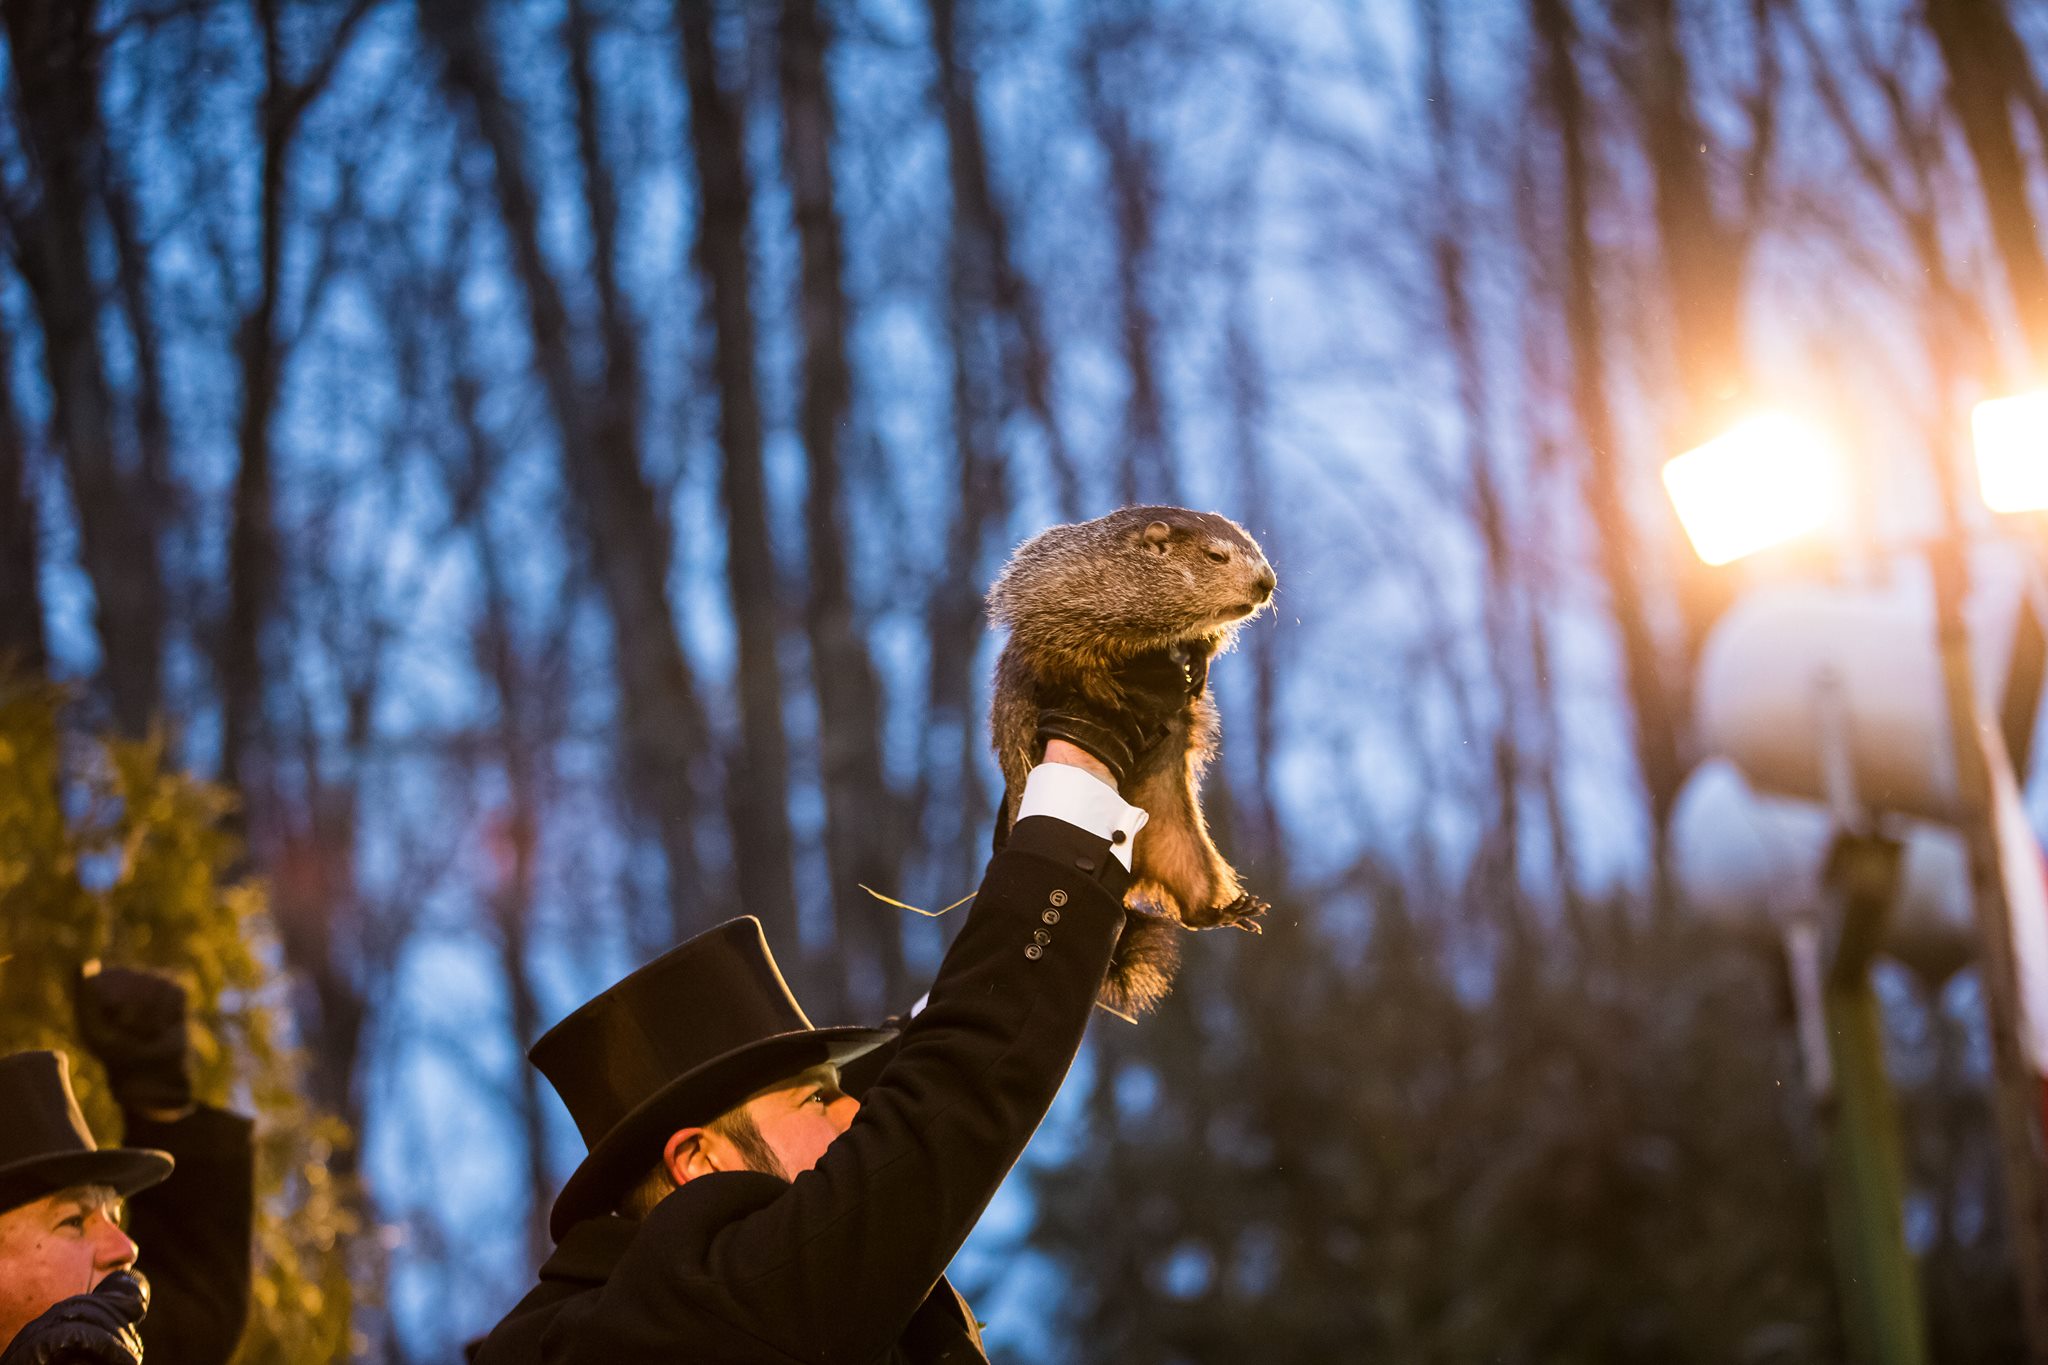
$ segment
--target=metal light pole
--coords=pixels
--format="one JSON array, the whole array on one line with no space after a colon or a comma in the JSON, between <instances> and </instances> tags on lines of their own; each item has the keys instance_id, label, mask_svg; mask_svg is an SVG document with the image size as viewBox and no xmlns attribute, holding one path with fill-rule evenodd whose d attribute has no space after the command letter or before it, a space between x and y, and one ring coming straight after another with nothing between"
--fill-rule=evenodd
<instances>
[{"instance_id":1,"label":"metal light pole","mask_svg":"<svg viewBox=\"0 0 2048 1365\"><path fill-rule=\"evenodd\" d=\"M1884 1061L1882 1008L1871 983L1871 965L1884 939L1885 922L1897 897L1902 845L1879 836L1844 834L1836 841L1824 879L1837 908L1835 945L1820 988L1833 1082L1821 1102L1825 1135L1826 1190L1833 1255L1851 1359L1871 1365L1922 1365L1928 1358L1918 1282L1904 1238L1903 1207L1905 1184L1895 1099Z\"/></svg>"},{"instance_id":2,"label":"metal light pole","mask_svg":"<svg viewBox=\"0 0 2048 1365\"><path fill-rule=\"evenodd\" d=\"M1903 1228L1904 1173L1895 1100L1884 1060L1882 1008L1871 985L1871 968L1900 888L1901 844L1877 833L1874 815L1859 798L1842 677L1829 668L1796 685L1807 711L1818 785L1837 832L1819 885L1833 914L1789 926L1784 940L1808 1072L1825 1139L1825 1194L1844 1330L1853 1359L1864 1365L1925 1365L1927 1348L1918 1284ZM1767 415L1669 462L1663 479L1697 552L1709 564L1721 564L1825 525L1843 502L1842 464L1821 433L1790 418Z\"/></svg>"},{"instance_id":3,"label":"metal light pole","mask_svg":"<svg viewBox=\"0 0 2048 1365\"><path fill-rule=\"evenodd\" d=\"M1893 1100L1882 1062L1882 1017L1867 972L1897 887L1898 847L1868 836L1868 822L1857 818L1838 718L1822 707L1822 765L1828 769L1826 798L1844 831L1827 875L1838 913L1819 995L1827 1032L1828 1205L1849 1338L1859 1359L1916 1363L1925 1351L1924 1332L1900 1219L1903 1184ZM2022 1042L2025 1019L2007 879L2027 862L2007 857L2002 838L2032 836L2022 827L2001 833L2002 820L2018 824L2007 742L1980 706L1963 604L1969 588L1961 545L1949 541L1931 553L1940 680L1952 789L1943 818L1957 827L1965 845L1985 1007L1993 1049L1994 1108L2029 1361L2048 1365L2048 1178L2044 1178L2042 1083ZM1828 523L1845 499L1844 468L1810 429L1777 419L1748 425L1670 462L1664 479L1701 559L1720 564ZM1979 468L1986 502L1997 511L2048 506L2048 394L1980 408L1975 425ZM1803 956L1809 981L1823 956L1808 942ZM1779 477L1789 465L1797 473L1789 485ZM1757 504L1769 504L1763 517L1748 514ZM1796 971L1803 954L1787 951Z\"/></svg>"},{"instance_id":4,"label":"metal light pole","mask_svg":"<svg viewBox=\"0 0 2048 1365\"><path fill-rule=\"evenodd\" d=\"M1938 639L1954 766L1958 823L1967 843L1973 909L1980 937L1980 980L1992 1046L1994 1105L2011 1240L2029 1356L2034 1365L2048 1365L2048 1180L2044 1180L2039 1080L2022 1051L2020 981L1993 797L1993 763L2011 766L2001 733L1986 723L1978 703L1973 661L1962 607L1969 586L1959 545L1939 545L1932 554Z\"/></svg>"}]
</instances>

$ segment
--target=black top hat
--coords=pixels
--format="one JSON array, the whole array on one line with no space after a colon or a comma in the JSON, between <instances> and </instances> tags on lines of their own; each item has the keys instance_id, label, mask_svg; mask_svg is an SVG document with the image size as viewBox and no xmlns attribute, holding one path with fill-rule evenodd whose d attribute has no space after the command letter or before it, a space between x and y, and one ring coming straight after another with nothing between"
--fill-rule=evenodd
<instances>
[{"instance_id":1,"label":"black top hat","mask_svg":"<svg viewBox=\"0 0 2048 1365\"><path fill-rule=\"evenodd\" d=\"M119 1148L99 1149L76 1103L69 1081L67 1057L52 1051L27 1051L0 1058L0 1212L11 1210L61 1190L82 1185L108 1185L124 1198L165 1179L174 1168L172 1156L156 1150Z\"/></svg>"},{"instance_id":2,"label":"black top hat","mask_svg":"<svg viewBox=\"0 0 2048 1365\"><path fill-rule=\"evenodd\" d=\"M767 1085L823 1063L841 1064L894 1037L890 1030L859 1027L813 1028L779 972L757 919L747 915L689 940L629 975L570 1014L537 1041L528 1054L567 1106L589 1153L568 1179L551 1212L551 1233L558 1241L575 1222L609 1212L659 1158L662 1143L675 1129L708 1122Z\"/></svg>"}]
</instances>

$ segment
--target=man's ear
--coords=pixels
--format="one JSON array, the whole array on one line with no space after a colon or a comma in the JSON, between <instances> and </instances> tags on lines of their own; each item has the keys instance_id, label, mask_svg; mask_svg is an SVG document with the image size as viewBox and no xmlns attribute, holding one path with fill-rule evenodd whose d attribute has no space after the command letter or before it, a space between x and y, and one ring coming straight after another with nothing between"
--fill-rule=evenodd
<instances>
[{"instance_id":1,"label":"man's ear","mask_svg":"<svg viewBox=\"0 0 2048 1365\"><path fill-rule=\"evenodd\" d=\"M680 1129L672 1134L663 1148L663 1165L678 1188L700 1176L723 1170L710 1146L711 1135L702 1126Z\"/></svg>"}]
</instances>

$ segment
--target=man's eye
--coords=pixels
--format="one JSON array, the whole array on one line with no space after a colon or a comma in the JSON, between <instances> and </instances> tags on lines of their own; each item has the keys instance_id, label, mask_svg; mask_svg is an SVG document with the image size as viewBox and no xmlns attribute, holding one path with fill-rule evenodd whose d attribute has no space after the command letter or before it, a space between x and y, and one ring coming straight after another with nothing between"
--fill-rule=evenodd
<instances>
[{"instance_id":1,"label":"man's eye","mask_svg":"<svg viewBox=\"0 0 2048 1365\"><path fill-rule=\"evenodd\" d=\"M61 1228L74 1228L83 1229L85 1217L82 1213L63 1218L58 1225Z\"/></svg>"}]
</instances>

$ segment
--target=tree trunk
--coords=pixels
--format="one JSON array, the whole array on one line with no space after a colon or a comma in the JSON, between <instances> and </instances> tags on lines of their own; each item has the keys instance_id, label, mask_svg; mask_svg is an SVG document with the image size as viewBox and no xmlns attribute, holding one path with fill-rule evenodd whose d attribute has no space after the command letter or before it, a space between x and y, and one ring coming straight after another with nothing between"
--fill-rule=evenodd
<instances>
[{"instance_id":1,"label":"tree trunk","mask_svg":"<svg viewBox=\"0 0 2048 1365\"><path fill-rule=\"evenodd\" d=\"M146 732L159 703L166 604L158 561L159 508L152 506L135 474L122 466L98 329L99 290L90 261L91 206L101 160L96 6L88 0L19 0L2 8L24 137L39 178L36 203L13 222L19 261L42 326L44 360L54 407L53 434L68 471L80 534L81 558L95 596L95 623L102 654L101 674L118 730L132 736Z\"/></svg>"},{"instance_id":2,"label":"tree trunk","mask_svg":"<svg viewBox=\"0 0 2048 1365\"><path fill-rule=\"evenodd\" d=\"M979 239L975 247L980 309L986 311L990 339L989 396L992 417L1005 419L1020 406L1044 437L1056 504L1068 519L1079 517L1082 497L1077 467L1056 411L1053 359L1037 293L1012 250L1008 218L996 197L990 179L972 61L960 52L957 28L957 0L927 1L938 68L937 95L947 133L949 174L955 222L966 219Z\"/></svg>"},{"instance_id":3,"label":"tree trunk","mask_svg":"<svg viewBox=\"0 0 2048 1365\"><path fill-rule=\"evenodd\" d=\"M1674 0L1652 0L1620 11L1634 27L1645 58L1638 80L1637 98L1650 177L1678 385L1668 442L1672 456L1713 436L1740 407L1747 391L1741 339L1741 309L1749 233L1745 224L1731 220L1717 207L1710 180L1709 137L1694 112L1692 65L1680 39ZM1683 627L1681 656L1669 677L1676 714L1689 714L1691 678L1707 633L1732 600L1734 579L1700 562L1682 536L1673 536L1673 566Z\"/></svg>"},{"instance_id":4,"label":"tree trunk","mask_svg":"<svg viewBox=\"0 0 2048 1365\"><path fill-rule=\"evenodd\" d=\"M620 744L633 803L664 851L672 923L678 936L707 927L706 906L719 901L696 852L699 792L712 786L710 732L698 702L692 669L677 637L666 585L671 557L667 524L639 467L639 450L605 442L573 363L570 318L539 241L539 203L526 167L523 136L486 50L475 0L420 5L422 27L442 56L444 82L468 110L493 158L495 192L512 256L512 270L526 297L536 368L559 434L563 482L571 497L583 547L589 555L610 617L620 690Z\"/></svg>"},{"instance_id":5,"label":"tree trunk","mask_svg":"<svg viewBox=\"0 0 2048 1365\"><path fill-rule=\"evenodd\" d=\"M1148 297L1147 284L1152 272L1158 202L1153 148L1132 128L1130 112L1108 103L1098 90L1094 94L1096 129L1107 153L1117 252L1117 291L1124 355L1129 387L1126 397L1120 498L1127 506L1147 502L1177 503L1179 496L1167 435L1165 410L1158 372L1159 324Z\"/></svg>"},{"instance_id":6,"label":"tree trunk","mask_svg":"<svg viewBox=\"0 0 2048 1365\"><path fill-rule=\"evenodd\" d=\"M38 508L25 441L12 385L14 355L11 337L0 331L0 676L39 678L46 673L48 662L39 582L40 536Z\"/></svg>"},{"instance_id":7,"label":"tree trunk","mask_svg":"<svg viewBox=\"0 0 2048 1365\"><path fill-rule=\"evenodd\" d=\"M952 198L946 315L952 362L951 386L956 467L956 502L948 533L945 566L926 609L929 650L926 731L949 749L927 754L925 785L940 804L926 807L927 817L942 809L958 817L939 864L948 878L946 889L971 877L979 851L971 823L990 808L982 785L980 757L987 740L974 706L976 650L984 628L981 582L1009 506L999 443L1003 376L1000 221L989 186L986 150L971 67L959 56L955 0L927 0ZM944 774L950 785L933 785L932 773Z\"/></svg>"},{"instance_id":8,"label":"tree trunk","mask_svg":"<svg viewBox=\"0 0 2048 1365\"><path fill-rule=\"evenodd\" d=\"M496 828L497 884L488 891L487 908L496 937L499 974L506 990L510 1039L519 1056L541 1035L544 1018L530 960L536 895L536 855L542 819L544 770L553 737L528 720L535 712L548 710L544 693L547 683L520 655L512 624L512 603L489 528L479 518L475 531L479 570L483 580L485 616L478 626L477 663L495 694L497 721L493 734L505 780L506 800ZM554 1187L547 1136L548 1108L538 1070L522 1061L514 1065L513 1107L521 1139L528 1197L525 1229L528 1263L538 1265L552 1252L549 1218ZM464 414L473 465L485 458L472 414Z\"/></svg>"},{"instance_id":9,"label":"tree trunk","mask_svg":"<svg viewBox=\"0 0 2048 1365\"><path fill-rule=\"evenodd\" d=\"M100 198L115 245L116 285L134 354L134 434L139 460L140 486L153 506L165 507L174 494L170 470L171 421L165 405L161 328L151 300L148 248L142 240L136 223L137 211L128 186L108 166L100 187Z\"/></svg>"},{"instance_id":10,"label":"tree trunk","mask_svg":"<svg viewBox=\"0 0 2048 1365\"><path fill-rule=\"evenodd\" d=\"M259 728L263 691L263 641L279 585L281 563L277 548L273 500L270 425L277 399L282 359L275 335L286 214L287 160L294 121L286 118L288 96L274 0L257 4L263 31L266 85L259 107L258 276L254 300L241 317L235 340L242 381L237 427L238 467L231 508L228 617L221 644L222 770L229 785L238 787L246 775L247 747Z\"/></svg>"},{"instance_id":11,"label":"tree trunk","mask_svg":"<svg viewBox=\"0 0 2048 1365\"><path fill-rule=\"evenodd\" d=\"M1280 618L1256 623L1240 649L1247 659L1252 683L1246 711L1251 718L1245 760L1248 779L1243 786L1254 795L1237 826L1251 836L1251 846L1243 850L1244 862L1258 864L1268 887L1284 883L1287 865L1277 765L1280 729ZM1269 418L1268 386L1248 314L1246 270L1237 264L1225 326L1223 388L1229 407L1233 451L1238 469L1239 516L1256 537L1270 537L1273 525L1273 500L1270 487L1270 463L1264 436ZM1264 545L1270 556L1277 552L1270 539Z\"/></svg>"},{"instance_id":12,"label":"tree trunk","mask_svg":"<svg viewBox=\"0 0 2048 1365\"><path fill-rule=\"evenodd\" d=\"M1637 84L1644 149L1647 154L1665 289L1670 308L1679 384L1677 436L1689 446L1714 434L1732 406L1742 397L1745 384L1740 319L1747 233L1743 223L1728 221L1712 194L1707 134L1694 113L1691 62L1680 41L1673 0L1650 0L1622 10L1631 20L1644 57Z\"/></svg>"},{"instance_id":13,"label":"tree trunk","mask_svg":"<svg viewBox=\"0 0 2048 1365\"><path fill-rule=\"evenodd\" d=\"M795 946L798 936L788 798L788 759L779 664L779 597L764 473L762 417L757 384L749 241L751 186L745 155L744 102L720 87L710 4L685 0L678 8L699 207L695 261L707 300L712 328L722 464L720 490L726 537L728 591L737 631L737 691L741 723L739 760L729 770L727 789L741 906L761 919L770 942Z\"/></svg>"},{"instance_id":14,"label":"tree trunk","mask_svg":"<svg viewBox=\"0 0 2048 1365\"><path fill-rule=\"evenodd\" d=\"M1596 544L1597 561L1619 637L1623 685L1631 708L1636 755L1650 810L1658 907L1667 906L1669 883L1667 840L1669 817L1684 773L1679 754L1678 722L1662 677L1661 662L1639 566L1643 560L1626 490L1630 472L1620 450L1605 380L1604 327L1598 291L1597 251L1591 235L1592 187L1591 149L1596 142L1577 68L1577 26L1564 0L1530 0L1531 21L1541 46L1540 95L1555 123L1562 166L1562 223L1565 245L1564 316L1571 349L1571 406L1585 449L1579 486Z\"/></svg>"},{"instance_id":15,"label":"tree trunk","mask_svg":"<svg viewBox=\"0 0 2048 1365\"><path fill-rule=\"evenodd\" d=\"M826 63L829 35L815 0L784 0L780 26L779 73L786 164L800 265L797 313L802 336L803 368L798 422L808 471L805 514L809 571L805 618L819 719L820 768L826 808L826 847L839 949L852 957L844 974L849 988L865 978L880 986L873 999L851 991L856 1016L902 1010L909 1002L899 922L859 887L895 892L907 842L906 813L887 783L881 746L883 713L882 687L858 621L850 583L842 451L850 429L853 376L848 351L850 320L844 282L842 235L833 174L834 116Z\"/></svg>"},{"instance_id":16,"label":"tree trunk","mask_svg":"<svg viewBox=\"0 0 2048 1365\"><path fill-rule=\"evenodd\" d=\"M1949 74L1949 100L1976 166L1979 189L2033 367L2048 365L2048 263L2029 198L2030 171L2014 129L2014 110L2041 97L2026 48L2001 0L1927 0L1925 15Z\"/></svg>"},{"instance_id":17,"label":"tree trunk","mask_svg":"<svg viewBox=\"0 0 2048 1365\"><path fill-rule=\"evenodd\" d=\"M1478 320L1471 305L1465 247L1471 232L1458 170L1461 149L1454 90L1446 64L1445 18L1440 0L1424 0L1421 16L1425 38L1426 94L1431 130L1435 216L1430 245L1445 337L1451 350L1461 437L1458 467L1471 493L1467 509L1483 553L1482 615L1496 716L1491 739L1493 817L1480 845L1477 885L1487 885L1495 868L1504 894L1484 896L1486 907L1496 913L1513 947L1512 961L1529 961L1521 859L1522 718L1528 641L1519 606L1514 533L1496 469L1497 454L1487 434L1488 386Z\"/></svg>"}]
</instances>

